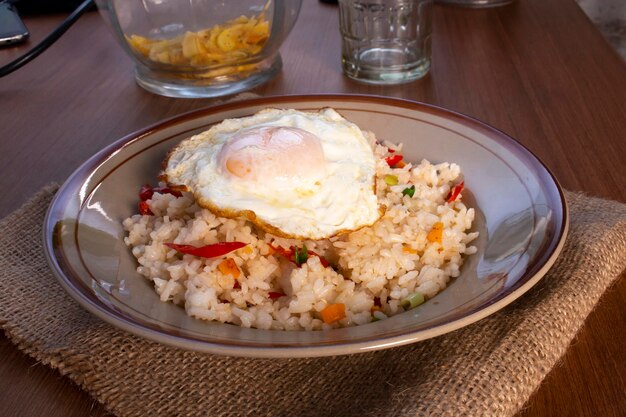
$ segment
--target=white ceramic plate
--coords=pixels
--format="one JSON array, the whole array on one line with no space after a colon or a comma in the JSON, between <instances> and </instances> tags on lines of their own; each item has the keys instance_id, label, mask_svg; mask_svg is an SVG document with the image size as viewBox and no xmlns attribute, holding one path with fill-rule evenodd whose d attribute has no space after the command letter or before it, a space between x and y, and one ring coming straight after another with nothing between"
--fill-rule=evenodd
<instances>
[{"instance_id":1,"label":"white ceramic plate","mask_svg":"<svg viewBox=\"0 0 626 417\"><path fill-rule=\"evenodd\" d=\"M182 348L228 355L266 357L285 357L339 355L393 347L440 335L467 325L499 310L529 290L551 267L563 246L568 226L567 210L562 191L554 177L538 159L512 138L474 119L436 107L414 102L381 97L331 95L327 96L291 96L264 98L226 104L198 111L168 120L119 140L88 160L70 177L57 194L46 217L44 230L45 248L50 265L62 285L83 307L104 320L132 333ZM136 262L123 241L122 220L137 212L138 191L142 184L155 182L165 153L181 140L227 118L247 116L267 107L315 110L330 106L363 129L374 131L378 138L404 143L404 158L415 162L425 158L435 163L445 161L459 163L465 175L464 201L478 211L474 229L480 232L477 254L467 257L460 276L452 281L447 289L421 306L385 320L351 328L308 332L247 329L228 324L210 323L188 317L180 306L161 302L148 281L136 272Z\"/></svg>"}]
</instances>

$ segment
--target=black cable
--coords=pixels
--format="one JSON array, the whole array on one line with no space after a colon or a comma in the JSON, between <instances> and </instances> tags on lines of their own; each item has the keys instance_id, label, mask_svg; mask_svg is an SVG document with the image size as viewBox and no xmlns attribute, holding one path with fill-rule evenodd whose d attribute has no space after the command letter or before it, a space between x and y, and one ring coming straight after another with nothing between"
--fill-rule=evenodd
<instances>
[{"instance_id":1,"label":"black cable","mask_svg":"<svg viewBox=\"0 0 626 417\"><path fill-rule=\"evenodd\" d=\"M3 77L11 73L20 68L35 58L47 49L61 37L93 4L93 0L86 0L75 10L49 35L33 48L23 55L0 68L0 77Z\"/></svg>"}]
</instances>

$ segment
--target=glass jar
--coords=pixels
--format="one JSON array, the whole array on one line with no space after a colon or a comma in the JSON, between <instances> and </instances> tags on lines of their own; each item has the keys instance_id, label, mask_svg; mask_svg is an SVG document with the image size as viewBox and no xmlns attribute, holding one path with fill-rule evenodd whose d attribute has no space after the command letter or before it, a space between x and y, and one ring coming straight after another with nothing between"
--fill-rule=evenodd
<instances>
[{"instance_id":1,"label":"glass jar","mask_svg":"<svg viewBox=\"0 0 626 417\"><path fill-rule=\"evenodd\" d=\"M118 0L96 0L99 11L112 29L118 41L134 61L137 81L140 86L156 94L174 97L213 97L231 94L252 88L269 80L280 71L282 64L278 50L297 20L302 0L144 0L140 1Z\"/></svg>"}]
</instances>

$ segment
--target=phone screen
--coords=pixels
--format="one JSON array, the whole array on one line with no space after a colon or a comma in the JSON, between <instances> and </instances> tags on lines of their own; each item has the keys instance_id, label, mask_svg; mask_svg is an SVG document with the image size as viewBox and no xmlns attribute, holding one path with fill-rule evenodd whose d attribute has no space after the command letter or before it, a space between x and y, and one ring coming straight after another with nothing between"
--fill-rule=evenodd
<instances>
[{"instance_id":1,"label":"phone screen","mask_svg":"<svg viewBox=\"0 0 626 417\"><path fill-rule=\"evenodd\" d=\"M19 42L24 40L28 37L29 33L16 11L11 5L4 3L0 3L0 44L10 44Z\"/></svg>"}]
</instances>

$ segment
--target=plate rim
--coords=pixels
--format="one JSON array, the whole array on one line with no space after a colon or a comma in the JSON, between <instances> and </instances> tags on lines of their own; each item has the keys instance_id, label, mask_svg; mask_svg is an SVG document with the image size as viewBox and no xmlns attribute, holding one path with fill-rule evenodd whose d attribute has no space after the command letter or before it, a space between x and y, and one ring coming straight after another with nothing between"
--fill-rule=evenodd
<instances>
[{"instance_id":1,"label":"plate rim","mask_svg":"<svg viewBox=\"0 0 626 417\"><path fill-rule=\"evenodd\" d=\"M311 357L358 353L401 346L445 334L476 322L500 310L523 295L542 279L555 262L562 250L569 230L569 210L562 187L553 173L542 160L524 145L504 132L474 117L436 105L400 98L362 94L294 94L259 97L217 104L176 115L157 122L124 136L101 149L77 167L55 194L46 213L42 235L46 259L50 268L65 291L86 310L115 327L156 342L179 348L220 355L264 358L277 357ZM513 286L487 305L482 305L459 318L419 330L408 330L398 335L361 341L344 341L308 346L248 346L187 338L147 328L123 317L112 316L106 306L94 303L79 289L74 286L62 270L55 255L54 242L54 228L50 223L65 191L76 183L84 184L89 177L79 175L84 172L93 172L104 162L124 148L158 131L219 112L257 106L274 106L294 102L302 103L309 101L332 101L365 102L423 111L459 122L468 121L474 126L489 132L503 142L517 147L547 174L558 194L562 212L562 222L548 246L557 242L548 256L534 264L535 270L524 274Z\"/></svg>"}]
</instances>

